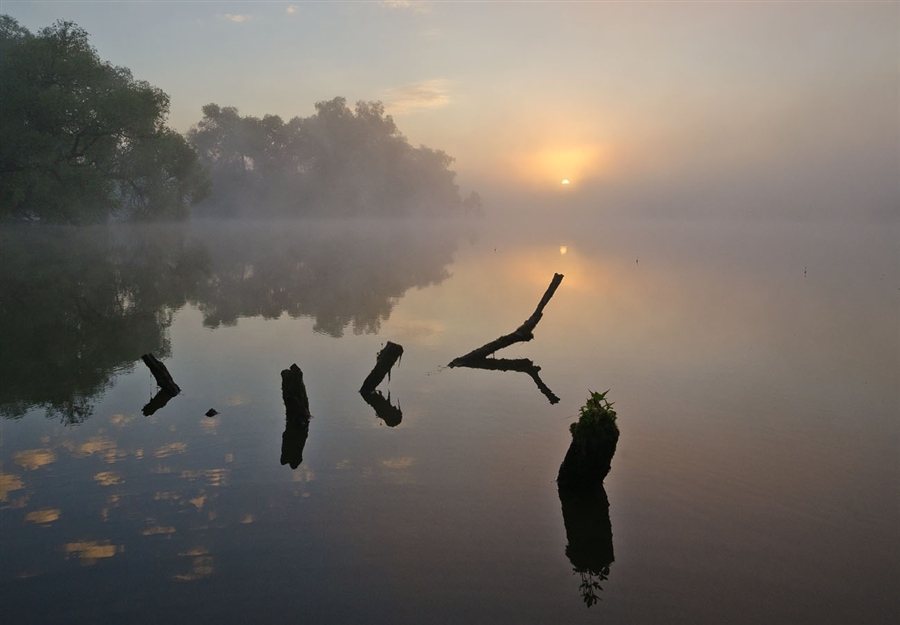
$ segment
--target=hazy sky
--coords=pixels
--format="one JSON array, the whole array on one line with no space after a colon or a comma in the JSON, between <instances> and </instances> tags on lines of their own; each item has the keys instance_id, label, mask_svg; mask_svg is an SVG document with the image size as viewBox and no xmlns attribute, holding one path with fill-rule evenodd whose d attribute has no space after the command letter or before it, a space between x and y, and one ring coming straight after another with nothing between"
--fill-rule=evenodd
<instances>
[{"instance_id":1,"label":"hazy sky","mask_svg":"<svg viewBox=\"0 0 900 625\"><path fill-rule=\"evenodd\" d=\"M127 68L171 95L170 125L183 132L199 120L201 106L210 102L238 107L243 114L311 115L314 102L344 95L348 101L382 100L410 142L444 150L454 157L463 192L475 187L489 200L511 201L670 215L900 216L900 2L418 2L398 0L379 2L164 2L23 2L2 0L2 10L33 31L64 18L86 29L102 58Z\"/></svg>"}]
</instances>

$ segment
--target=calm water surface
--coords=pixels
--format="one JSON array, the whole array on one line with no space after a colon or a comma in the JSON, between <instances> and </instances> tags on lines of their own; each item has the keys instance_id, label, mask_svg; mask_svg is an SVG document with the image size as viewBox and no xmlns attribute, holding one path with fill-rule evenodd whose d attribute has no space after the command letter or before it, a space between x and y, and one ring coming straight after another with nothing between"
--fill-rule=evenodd
<instances>
[{"instance_id":1,"label":"calm water surface","mask_svg":"<svg viewBox=\"0 0 900 625\"><path fill-rule=\"evenodd\" d=\"M0 614L4 623L310 622L435 623L892 623L900 621L897 580L900 575L900 429L898 425L900 273L897 226L717 223L530 224L527 230L504 224L367 223L227 224L197 222L186 228L2 230L2 300L0 496ZM588 498L560 499L554 479L569 442L568 426L591 390L606 391L618 410L621 438L604 491ZM530 342L497 353L497 357L532 359L555 405L527 373L445 368L449 360L516 328L533 310L555 272L566 275ZM279 373L294 362L303 370L313 415L307 439L287 434ZM406 349L398 367L383 384L382 417L356 392L388 339ZM161 357L184 392L145 417L157 385L139 357L147 351Z\"/></svg>"}]
</instances>

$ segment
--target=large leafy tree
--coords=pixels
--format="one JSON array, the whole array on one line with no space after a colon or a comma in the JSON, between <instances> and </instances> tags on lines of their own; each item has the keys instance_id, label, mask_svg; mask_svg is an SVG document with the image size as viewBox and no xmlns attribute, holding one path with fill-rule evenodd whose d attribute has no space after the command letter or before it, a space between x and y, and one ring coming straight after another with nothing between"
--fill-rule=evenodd
<instances>
[{"instance_id":1,"label":"large leafy tree","mask_svg":"<svg viewBox=\"0 0 900 625\"><path fill-rule=\"evenodd\" d=\"M212 173L215 192L204 207L207 213L257 215L265 214L394 215L480 209L477 193L461 200L454 172L449 168L454 160L443 152L425 147L414 148L401 133L380 102L358 102L352 110L343 97L316 103L315 114L307 118L296 117L285 123L279 116L269 115L261 118L240 115L236 108L209 104L203 108L203 118L187 135Z\"/></svg>"},{"instance_id":2,"label":"large leafy tree","mask_svg":"<svg viewBox=\"0 0 900 625\"><path fill-rule=\"evenodd\" d=\"M103 62L88 41L88 33L71 22L60 21L33 34L8 16L0 16L0 181L2 185L0 218L72 223L101 221L112 216L142 219L186 216L188 208L210 190L196 154L182 137L165 126L170 100L163 91L133 77L129 69Z\"/></svg>"}]
</instances>

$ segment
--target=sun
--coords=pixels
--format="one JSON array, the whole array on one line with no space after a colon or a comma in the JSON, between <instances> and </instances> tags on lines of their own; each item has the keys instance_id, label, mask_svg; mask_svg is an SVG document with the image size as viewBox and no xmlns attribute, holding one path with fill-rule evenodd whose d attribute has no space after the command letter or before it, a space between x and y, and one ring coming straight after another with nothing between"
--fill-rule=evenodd
<instances>
[{"instance_id":1,"label":"sun","mask_svg":"<svg viewBox=\"0 0 900 625\"><path fill-rule=\"evenodd\" d=\"M563 179L561 182L562 185L568 185L570 184L570 180L568 179Z\"/></svg>"}]
</instances>

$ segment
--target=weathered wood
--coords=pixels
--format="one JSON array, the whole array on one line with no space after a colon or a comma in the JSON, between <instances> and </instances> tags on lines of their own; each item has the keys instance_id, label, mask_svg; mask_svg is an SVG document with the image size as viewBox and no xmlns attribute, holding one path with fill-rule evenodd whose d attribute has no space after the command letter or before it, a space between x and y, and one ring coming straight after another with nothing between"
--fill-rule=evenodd
<instances>
[{"instance_id":1,"label":"weathered wood","mask_svg":"<svg viewBox=\"0 0 900 625\"><path fill-rule=\"evenodd\" d=\"M181 391L180 387L176 384L164 364L160 361L151 353L147 353L142 356L142 360L150 370L156 380L158 386L163 390L173 397L179 394Z\"/></svg>"},{"instance_id":2,"label":"weathered wood","mask_svg":"<svg viewBox=\"0 0 900 625\"><path fill-rule=\"evenodd\" d=\"M539 375L541 368L529 359L509 359L484 358L478 359L468 360L456 366L489 370L506 371L513 371L525 373L530 376L538 388L551 404L555 404L559 402L560 398L554 394L550 388L543 382Z\"/></svg>"},{"instance_id":3,"label":"weathered wood","mask_svg":"<svg viewBox=\"0 0 900 625\"><path fill-rule=\"evenodd\" d=\"M377 417L381 419L388 427L395 427L401 423L402 419L402 412L399 406L395 407L391 404L390 398L390 394L386 397L379 391L375 391L370 393L361 393L362 396L366 403L374 409Z\"/></svg>"},{"instance_id":4,"label":"weathered wood","mask_svg":"<svg viewBox=\"0 0 900 625\"><path fill-rule=\"evenodd\" d=\"M282 436L281 465L289 464L293 470L300 465L305 444L308 437L309 425L311 417L308 398L302 371L296 364L292 364L289 369L281 370L282 384L282 394L286 415L285 431Z\"/></svg>"},{"instance_id":5,"label":"weathered wood","mask_svg":"<svg viewBox=\"0 0 900 625\"><path fill-rule=\"evenodd\" d=\"M379 351L377 355L376 364L365 380L359 392L364 395L374 392L385 376L389 376L391 370L395 363L403 355L403 347L388 340L383 349Z\"/></svg>"},{"instance_id":6,"label":"weathered wood","mask_svg":"<svg viewBox=\"0 0 900 625\"><path fill-rule=\"evenodd\" d=\"M543 310L556 291L564 276L560 274L555 274L533 314L521 325L511 333L500 337L450 362L449 367L463 366L468 362L484 359L495 352L518 342L526 342L533 339L533 330L542 317Z\"/></svg>"},{"instance_id":7,"label":"weathered wood","mask_svg":"<svg viewBox=\"0 0 900 625\"><path fill-rule=\"evenodd\" d=\"M616 450L619 432L616 422L618 415L606 398L606 393L592 393L584 406L580 410L579 420L570 426L572 440L559 470L557 482L560 487L575 488L594 488L601 485L611 468L611 462Z\"/></svg>"},{"instance_id":8,"label":"weathered wood","mask_svg":"<svg viewBox=\"0 0 900 625\"><path fill-rule=\"evenodd\" d=\"M290 421L308 421L311 417L308 398L303 378L303 373L296 364L292 364L290 368L281 371L282 383L282 394L286 412L286 418Z\"/></svg>"}]
</instances>

